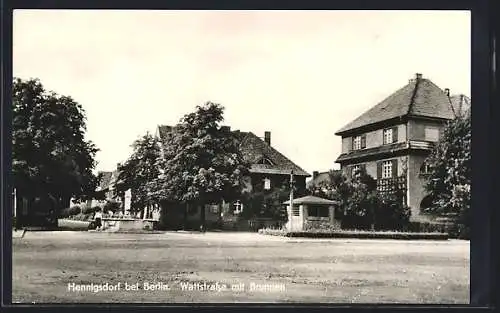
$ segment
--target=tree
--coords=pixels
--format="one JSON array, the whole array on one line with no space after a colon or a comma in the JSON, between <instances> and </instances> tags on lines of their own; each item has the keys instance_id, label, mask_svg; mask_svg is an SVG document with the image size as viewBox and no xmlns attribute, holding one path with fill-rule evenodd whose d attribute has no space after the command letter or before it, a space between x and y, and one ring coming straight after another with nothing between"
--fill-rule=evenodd
<instances>
[{"instance_id":1,"label":"tree","mask_svg":"<svg viewBox=\"0 0 500 313\"><path fill-rule=\"evenodd\" d=\"M156 199L183 203L187 205L199 206L203 208L205 204L218 203L223 200L232 201L240 197L243 183L242 178L248 171L248 165L244 160L239 147L239 143L236 138L229 130L219 125L223 120L223 114L224 108L218 104L208 102L201 106L197 106L195 112L185 115L178 124L174 127L163 143L164 148L164 156L160 164L162 174L156 181L152 183ZM205 210L201 209L201 226L204 227L205 221Z\"/></svg>"},{"instance_id":2,"label":"tree","mask_svg":"<svg viewBox=\"0 0 500 313\"><path fill-rule=\"evenodd\" d=\"M13 115L12 134L13 138L12 154L13 162L12 167L14 183L19 196L30 199L32 203L37 202L41 205L32 206L33 210L47 206L47 201L56 213L68 206L71 197L80 198L89 197L94 191L98 181L92 172L96 164L94 157L98 150L91 141L85 140L86 124L85 112L81 105L68 96L60 96L53 92L46 92L39 79L22 80L16 77L13 82Z\"/></svg>"},{"instance_id":3,"label":"tree","mask_svg":"<svg viewBox=\"0 0 500 313\"><path fill-rule=\"evenodd\" d=\"M458 117L447 124L444 129L443 135L429 156L426 161L430 168L430 172L425 186L433 203L426 211L432 214L443 216L454 216L457 223L463 227L465 232L468 230L470 221L469 217L470 203L471 167L471 115L469 110L464 115Z\"/></svg>"},{"instance_id":4,"label":"tree","mask_svg":"<svg viewBox=\"0 0 500 313\"><path fill-rule=\"evenodd\" d=\"M119 173L117 187L117 192L123 196L126 190L131 189L132 196L131 203L131 208L132 212L136 212L155 203L152 193L152 189L151 182L157 179L160 174L158 163L161 154L158 139L148 133L132 144L133 150L132 154L123 165L119 167Z\"/></svg>"},{"instance_id":5,"label":"tree","mask_svg":"<svg viewBox=\"0 0 500 313\"><path fill-rule=\"evenodd\" d=\"M290 188L288 184L285 185L272 188L271 190L265 190L248 193L244 195L244 204L243 217L248 218L261 217L272 218L273 220L285 222L288 218L286 210L282 204L286 201L290 199ZM294 188L294 197L300 197L303 195L300 191Z\"/></svg>"},{"instance_id":6,"label":"tree","mask_svg":"<svg viewBox=\"0 0 500 313\"><path fill-rule=\"evenodd\" d=\"M376 188L376 180L371 177L365 170L360 170L357 172L353 173L353 177L350 182L351 186L349 189L352 191L346 203L345 210L345 214L346 216L354 226L358 226L361 228L369 227L373 230L376 218L375 215L376 209L379 204L378 194Z\"/></svg>"}]
</instances>

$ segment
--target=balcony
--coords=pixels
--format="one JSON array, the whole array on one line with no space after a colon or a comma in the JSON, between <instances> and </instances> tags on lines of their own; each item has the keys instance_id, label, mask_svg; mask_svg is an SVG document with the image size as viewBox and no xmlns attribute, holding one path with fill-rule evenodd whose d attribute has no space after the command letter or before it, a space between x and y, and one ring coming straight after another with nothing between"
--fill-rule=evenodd
<instances>
[{"instance_id":1,"label":"balcony","mask_svg":"<svg viewBox=\"0 0 500 313\"><path fill-rule=\"evenodd\" d=\"M353 150L347 153L344 153L339 156L336 161L338 163L346 161L349 161L357 159L365 159L370 158L375 159L380 158L387 155L393 155L393 154L404 150L408 147L406 142L400 142L398 143L378 146L378 147L357 150Z\"/></svg>"},{"instance_id":2,"label":"balcony","mask_svg":"<svg viewBox=\"0 0 500 313\"><path fill-rule=\"evenodd\" d=\"M429 141L411 140L409 142L409 147L410 149L425 150L430 150L434 147L434 143Z\"/></svg>"}]
</instances>

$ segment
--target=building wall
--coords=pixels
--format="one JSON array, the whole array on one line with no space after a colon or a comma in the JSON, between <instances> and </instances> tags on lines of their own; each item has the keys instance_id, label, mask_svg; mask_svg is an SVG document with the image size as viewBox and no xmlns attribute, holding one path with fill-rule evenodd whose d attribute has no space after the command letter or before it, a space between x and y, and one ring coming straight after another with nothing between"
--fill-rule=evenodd
<instances>
[{"instance_id":1,"label":"building wall","mask_svg":"<svg viewBox=\"0 0 500 313\"><path fill-rule=\"evenodd\" d=\"M441 137L443 133L444 126L445 124L441 122L432 121L410 120L408 123L408 136L409 140L435 141L438 141L431 138L426 137L426 128L437 128L439 133L439 137Z\"/></svg>"},{"instance_id":2,"label":"building wall","mask_svg":"<svg viewBox=\"0 0 500 313\"><path fill-rule=\"evenodd\" d=\"M383 130L386 128L383 128L364 133L356 134L359 135L366 134L366 149L378 147L383 145ZM398 133L397 142L405 142L407 139L407 124L400 124L391 127L398 127ZM352 136L347 137L342 137L342 153L347 153L352 150Z\"/></svg>"},{"instance_id":3,"label":"building wall","mask_svg":"<svg viewBox=\"0 0 500 313\"><path fill-rule=\"evenodd\" d=\"M405 170L408 166L408 161L406 156L398 157L385 158L372 161L356 163L351 164L347 165L343 165L342 168L343 173L346 177L350 177L350 171L353 165L360 165L364 164L367 174L376 179L378 179L377 174L377 163L383 161L397 159L398 161L397 171L398 171L397 175L400 176L404 174Z\"/></svg>"},{"instance_id":4,"label":"building wall","mask_svg":"<svg viewBox=\"0 0 500 313\"><path fill-rule=\"evenodd\" d=\"M426 196L425 185L425 179L420 173L420 169L425 159L425 155L410 155L408 163L408 191L407 195L408 199L408 205L411 209L411 220L416 221L426 221L430 219L420 214L420 204L422 200Z\"/></svg>"},{"instance_id":5,"label":"building wall","mask_svg":"<svg viewBox=\"0 0 500 313\"><path fill-rule=\"evenodd\" d=\"M352 143L352 137L342 137L342 146L341 153L348 153L350 151Z\"/></svg>"}]
</instances>

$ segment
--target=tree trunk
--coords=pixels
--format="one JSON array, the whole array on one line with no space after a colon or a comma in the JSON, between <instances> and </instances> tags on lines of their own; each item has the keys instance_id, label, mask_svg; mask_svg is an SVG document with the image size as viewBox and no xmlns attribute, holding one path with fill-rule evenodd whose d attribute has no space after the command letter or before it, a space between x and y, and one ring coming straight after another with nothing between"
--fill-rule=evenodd
<instances>
[{"instance_id":1,"label":"tree trunk","mask_svg":"<svg viewBox=\"0 0 500 313\"><path fill-rule=\"evenodd\" d=\"M187 230L187 219L189 207L189 203L186 203L185 206L184 211L183 226L183 230Z\"/></svg>"},{"instance_id":2,"label":"tree trunk","mask_svg":"<svg viewBox=\"0 0 500 313\"><path fill-rule=\"evenodd\" d=\"M200 208L200 230L201 232L205 232L206 226L206 218L205 205L201 204L197 204Z\"/></svg>"}]
</instances>

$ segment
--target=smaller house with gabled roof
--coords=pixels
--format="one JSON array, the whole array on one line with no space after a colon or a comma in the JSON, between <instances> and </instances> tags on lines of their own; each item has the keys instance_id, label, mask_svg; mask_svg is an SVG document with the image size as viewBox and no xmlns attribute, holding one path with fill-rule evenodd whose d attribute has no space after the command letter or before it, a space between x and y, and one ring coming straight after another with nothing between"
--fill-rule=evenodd
<instances>
[{"instance_id":1,"label":"smaller house with gabled roof","mask_svg":"<svg viewBox=\"0 0 500 313\"><path fill-rule=\"evenodd\" d=\"M342 139L342 151L336 161L345 175L350 179L358 171L363 169L376 180L379 191L392 191L395 187L405 191L407 205L411 208L411 219L415 221L428 220L428 217L421 214L422 209L429 205L429 199L424 188L429 167L424 161L442 135L445 124L457 116L456 111L462 111L470 102L466 103L463 97L453 99L449 93L449 89L441 89L430 80L422 77L422 73L418 75L407 84L336 132Z\"/></svg>"}]
</instances>

